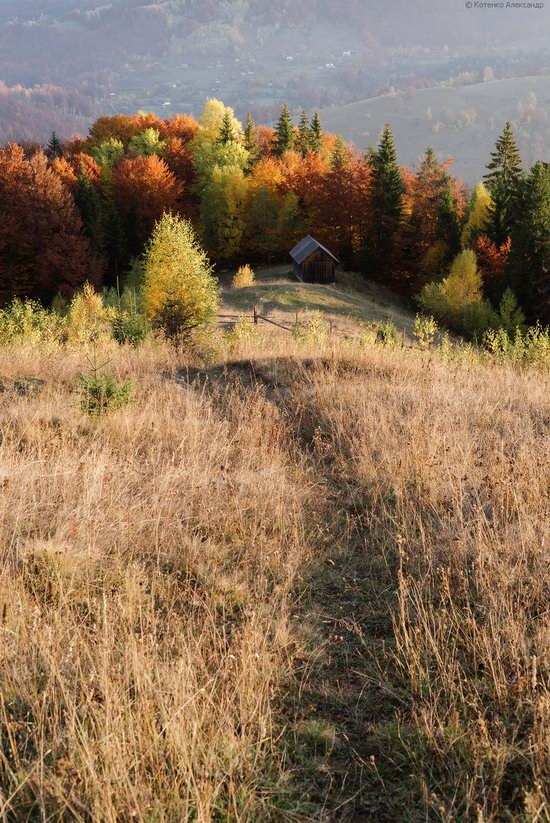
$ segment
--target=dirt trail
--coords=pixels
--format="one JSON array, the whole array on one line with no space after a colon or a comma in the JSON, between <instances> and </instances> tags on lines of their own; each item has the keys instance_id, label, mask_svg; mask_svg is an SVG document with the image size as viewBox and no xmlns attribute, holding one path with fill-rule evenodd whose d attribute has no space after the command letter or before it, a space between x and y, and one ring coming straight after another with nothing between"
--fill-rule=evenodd
<instances>
[{"instance_id":1,"label":"dirt trail","mask_svg":"<svg viewBox=\"0 0 550 823\"><path fill-rule=\"evenodd\" d=\"M296 660L295 682L281 711L281 724L289 725L288 754L301 798L302 813L292 819L342 823L396 820L385 804L384 780L376 768L380 745L374 732L376 725L394 714L396 698L385 684L378 662L384 657L393 637L391 615L387 606L395 586L394 576L379 553L355 490L315 451L315 434L304 416L304 409L314 398L314 387L307 379L312 370L335 365L328 362L290 359L241 360L208 369L186 369L179 374L180 385L219 390L237 384L245 391L260 390L283 411L302 454L306 455L312 472L325 492L317 510L310 512L312 533L316 533L315 560L305 572L302 591L297 593L294 615L296 634L304 639L308 652Z\"/></svg>"}]
</instances>

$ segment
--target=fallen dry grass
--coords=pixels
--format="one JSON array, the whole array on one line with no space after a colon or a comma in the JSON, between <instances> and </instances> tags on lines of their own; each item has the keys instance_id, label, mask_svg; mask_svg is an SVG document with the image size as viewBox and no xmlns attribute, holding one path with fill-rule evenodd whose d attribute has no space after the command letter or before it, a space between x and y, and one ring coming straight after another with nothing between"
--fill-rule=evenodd
<instances>
[{"instance_id":1,"label":"fallen dry grass","mask_svg":"<svg viewBox=\"0 0 550 823\"><path fill-rule=\"evenodd\" d=\"M243 367L205 367L193 385L173 379L186 358L161 346L113 350L113 370L138 382L135 404L94 421L82 413L74 389L84 353L0 352L1 412L0 808L6 820L180 821L347 820L543 821L550 819L550 635L549 514L550 400L548 375L468 362L447 363L437 355L372 346L354 353L328 347L321 354L276 338L238 348L230 356ZM21 396L9 382L30 374L45 381L42 391Z\"/></svg>"}]
</instances>

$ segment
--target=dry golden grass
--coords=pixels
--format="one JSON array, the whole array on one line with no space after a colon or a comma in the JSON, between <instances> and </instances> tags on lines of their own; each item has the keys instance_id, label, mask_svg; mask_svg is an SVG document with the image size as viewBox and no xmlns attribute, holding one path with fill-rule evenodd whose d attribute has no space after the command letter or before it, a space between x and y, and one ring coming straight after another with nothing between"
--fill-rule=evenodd
<instances>
[{"instance_id":1,"label":"dry golden grass","mask_svg":"<svg viewBox=\"0 0 550 823\"><path fill-rule=\"evenodd\" d=\"M85 366L84 352L43 354L31 348L0 352L1 395L0 812L5 820L181 821L348 820L541 821L550 820L550 550L550 379L547 374L468 362L447 363L436 354L372 346L355 353L332 344L316 352L276 336L243 344L206 367L171 349L148 344L137 350L113 347L111 369L138 382L135 404L95 420L80 411L75 378ZM21 397L9 381L32 375L46 381L42 392ZM198 380L176 380L178 368L199 365Z\"/></svg>"},{"instance_id":2,"label":"dry golden grass","mask_svg":"<svg viewBox=\"0 0 550 823\"><path fill-rule=\"evenodd\" d=\"M210 820L214 817L261 817L270 804L273 761L272 697L287 663L289 638L287 619L289 588L306 549L301 513L306 490L299 461L291 461L278 411L258 394L226 394L221 405L206 395L184 390L160 374L173 366L173 357L145 350L137 355L125 349L114 364L122 373L140 377L137 403L97 422L86 420L71 389L83 358L54 355L33 364L25 355L1 358L2 373L23 374L30 368L47 382L42 395L27 399L7 391L1 396L2 412L2 628L2 810L17 819L35 816L84 820Z\"/></svg>"}]
</instances>

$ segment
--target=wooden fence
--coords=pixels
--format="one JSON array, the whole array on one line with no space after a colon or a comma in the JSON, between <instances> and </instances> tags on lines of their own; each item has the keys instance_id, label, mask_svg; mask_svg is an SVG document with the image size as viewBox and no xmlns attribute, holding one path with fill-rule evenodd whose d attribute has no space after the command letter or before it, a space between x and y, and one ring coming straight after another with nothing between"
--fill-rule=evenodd
<instances>
[{"instance_id":1,"label":"wooden fence","mask_svg":"<svg viewBox=\"0 0 550 823\"><path fill-rule=\"evenodd\" d=\"M242 314L218 314L217 318L221 320L230 319L237 321L241 319L251 319L255 325L258 325L260 321L266 322L286 331L292 332L292 328L281 324L269 318L258 313L256 306L254 306L252 315ZM296 312L296 323L298 323L298 315Z\"/></svg>"},{"instance_id":2,"label":"wooden fence","mask_svg":"<svg viewBox=\"0 0 550 823\"><path fill-rule=\"evenodd\" d=\"M252 315L244 314L217 314L217 320L232 320L237 321L241 319L249 319L253 321L254 325L258 325L260 321L268 323L276 327L289 332L293 332L293 328L286 326L258 313L256 305L254 306ZM332 336L333 332L333 320L329 319L328 323L329 327L329 335ZM295 312L295 327L299 327L299 313Z\"/></svg>"}]
</instances>

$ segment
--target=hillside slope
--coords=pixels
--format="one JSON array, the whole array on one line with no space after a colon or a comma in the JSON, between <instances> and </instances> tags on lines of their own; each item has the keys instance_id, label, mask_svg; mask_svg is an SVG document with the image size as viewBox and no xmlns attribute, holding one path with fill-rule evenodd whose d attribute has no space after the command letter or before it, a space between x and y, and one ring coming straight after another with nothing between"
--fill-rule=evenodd
<instances>
[{"instance_id":1,"label":"hillside slope","mask_svg":"<svg viewBox=\"0 0 550 823\"><path fill-rule=\"evenodd\" d=\"M296 320L301 321L313 312L319 312L326 323L331 323L334 331L339 333L356 332L362 324L392 322L399 331L411 336L415 315L394 295L381 287L350 273L338 271L336 285L298 283L289 273L285 265L258 269L256 273L257 280L253 286L236 289L226 286L222 291L223 311L250 316L255 306L259 313L290 327Z\"/></svg>"},{"instance_id":2,"label":"hillside slope","mask_svg":"<svg viewBox=\"0 0 550 823\"><path fill-rule=\"evenodd\" d=\"M536 159L550 161L550 75L495 81L454 88L440 87L372 98L322 112L324 126L329 130L338 133L362 149L378 142L379 135L385 123L389 121L395 136L400 162L409 166L414 165L428 146L433 146L441 160L454 159L452 170L470 184L475 183L484 173L496 140L506 121L512 121L524 160L528 165Z\"/></svg>"},{"instance_id":3,"label":"hillside slope","mask_svg":"<svg viewBox=\"0 0 550 823\"><path fill-rule=\"evenodd\" d=\"M466 349L425 352L377 345L311 346L262 331L260 339L194 353L155 340L136 349L109 344L96 353L115 375L135 381L134 404L96 418L85 414L78 375L90 369L87 349L23 345L0 348L1 496L0 632L1 708L0 813L8 820L106 821L181 821L247 823L482 821L540 822L550 816L550 580L547 547L550 539L550 380L548 371L511 369Z\"/></svg>"}]
</instances>

